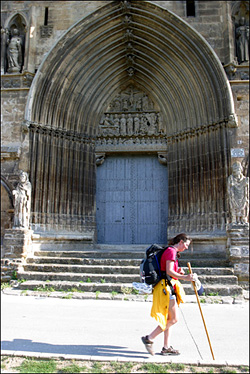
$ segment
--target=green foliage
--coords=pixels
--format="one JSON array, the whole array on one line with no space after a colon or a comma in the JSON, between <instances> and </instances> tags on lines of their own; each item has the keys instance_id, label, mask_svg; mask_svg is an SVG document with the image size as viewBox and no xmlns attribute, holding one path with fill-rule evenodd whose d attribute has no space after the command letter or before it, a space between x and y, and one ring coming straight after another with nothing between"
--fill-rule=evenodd
<instances>
[{"instance_id":1,"label":"green foliage","mask_svg":"<svg viewBox=\"0 0 250 374\"><path fill-rule=\"evenodd\" d=\"M12 287L9 282L2 282L1 285L1 290L5 289L6 288L11 288Z\"/></svg>"},{"instance_id":2,"label":"green foliage","mask_svg":"<svg viewBox=\"0 0 250 374\"><path fill-rule=\"evenodd\" d=\"M81 367L77 365L74 363L73 363L70 365L60 369L60 373L80 373L84 371L84 373L87 369L86 366L81 366Z\"/></svg>"},{"instance_id":3,"label":"green foliage","mask_svg":"<svg viewBox=\"0 0 250 374\"><path fill-rule=\"evenodd\" d=\"M116 373L131 373L131 369L133 368L134 364L130 362L126 363L112 362L110 362L111 369L112 368L115 372Z\"/></svg>"},{"instance_id":4,"label":"green foliage","mask_svg":"<svg viewBox=\"0 0 250 374\"><path fill-rule=\"evenodd\" d=\"M100 294L100 291L97 290L95 294L96 294L96 298L97 300Z\"/></svg>"},{"instance_id":5,"label":"green foliage","mask_svg":"<svg viewBox=\"0 0 250 374\"><path fill-rule=\"evenodd\" d=\"M170 365L166 364L166 365L157 364L153 363L147 363L142 365L142 369L145 370L146 373L165 373L170 369Z\"/></svg>"},{"instance_id":6,"label":"green foliage","mask_svg":"<svg viewBox=\"0 0 250 374\"><path fill-rule=\"evenodd\" d=\"M53 360L36 360L32 358L33 359L27 359L22 362L18 369L19 369L20 373L26 373L24 374L33 373L52 373L56 373L56 370L57 366L55 361Z\"/></svg>"}]
</instances>

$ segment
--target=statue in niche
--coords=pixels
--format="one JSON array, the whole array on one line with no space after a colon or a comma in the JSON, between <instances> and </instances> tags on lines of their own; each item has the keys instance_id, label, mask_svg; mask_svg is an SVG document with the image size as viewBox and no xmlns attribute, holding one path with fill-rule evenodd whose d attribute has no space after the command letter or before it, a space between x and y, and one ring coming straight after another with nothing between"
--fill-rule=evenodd
<instances>
[{"instance_id":1,"label":"statue in niche","mask_svg":"<svg viewBox=\"0 0 250 374\"><path fill-rule=\"evenodd\" d=\"M28 179L28 174L25 172L21 171L19 177L19 182L15 190L13 190L14 202L14 228L21 228L28 229L29 227L30 214L31 200L31 184Z\"/></svg>"},{"instance_id":2,"label":"statue in niche","mask_svg":"<svg viewBox=\"0 0 250 374\"><path fill-rule=\"evenodd\" d=\"M126 135L127 131L126 130L126 119L125 114L122 114L120 121L120 134L122 135Z\"/></svg>"},{"instance_id":3,"label":"statue in niche","mask_svg":"<svg viewBox=\"0 0 250 374\"><path fill-rule=\"evenodd\" d=\"M20 33L18 29L14 28L12 31L12 37L7 39L7 49L8 73L14 73L19 72L21 71L22 63L22 40L20 36Z\"/></svg>"},{"instance_id":4,"label":"statue in niche","mask_svg":"<svg viewBox=\"0 0 250 374\"><path fill-rule=\"evenodd\" d=\"M148 96L144 94L142 100L142 109L143 111L147 111L149 108L149 103Z\"/></svg>"},{"instance_id":5,"label":"statue in niche","mask_svg":"<svg viewBox=\"0 0 250 374\"><path fill-rule=\"evenodd\" d=\"M114 99L113 106L115 111L120 111L121 107L120 95L119 95Z\"/></svg>"},{"instance_id":6,"label":"statue in niche","mask_svg":"<svg viewBox=\"0 0 250 374\"><path fill-rule=\"evenodd\" d=\"M137 111L141 111L142 109L142 99L140 98L139 97L136 103L136 109Z\"/></svg>"},{"instance_id":7,"label":"statue in niche","mask_svg":"<svg viewBox=\"0 0 250 374\"><path fill-rule=\"evenodd\" d=\"M123 109L124 111L128 111L128 100L127 99L123 99Z\"/></svg>"},{"instance_id":8,"label":"statue in niche","mask_svg":"<svg viewBox=\"0 0 250 374\"><path fill-rule=\"evenodd\" d=\"M243 169L241 163L238 161L232 165L232 174L228 178L228 191L229 203L231 215L231 220L232 224L244 224L244 225L248 224L249 206L249 178L243 175Z\"/></svg>"},{"instance_id":9,"label":"statue in niche","mask_svg":"<svg viewBox=\"0 0 250 374\"><path fill-rule=\"evenodd\" d=\"M249 61L249 26L246 25L245 18L241 17L239 21L239 25L236 29L236 53L239 65L240 64Z\"/></svg>"},{"instance_id":10,"label":"statue in niche","mask_svg":"<svg viewBox=\"0 0 250 374\"><path fill-rule=\"evenodd\" d=\"M120 120L118 114L115 114L114 119L114 126L118 127L119 129Z\"/></svg>"},{"instance_id":11,"label":"statue in niche","mask_svg":"<svg viewBox=\"0 0 250 374\"><path fill-rule=\"evenodd\" d=\"M106 117L105 117L103 122L103 126L113 126L113 122L109 114L106 114Z\"/></svg>"},{"instance_id":12,"label":"statue in niche","mask_svg":"<svg viewBox=\"0 0 250 374\"><path fill-rule=\"evenodd\" d=\"M134 131L133 130L133 118L131 114L128 114L127 123L127 134L129 135L133 135Z\"/></svg>"},{"instance_id":13,"label":"statue in niche","mask_svg":"<svg viewBox=\"0 0 250 374\"><path fill-rule=\"evenodd\" d=\"M135 115L134 120L134 131L135 135L138 135L139 134L140 126L140 120L138 116L139 115Z\"/></svg>"}]
</instances>

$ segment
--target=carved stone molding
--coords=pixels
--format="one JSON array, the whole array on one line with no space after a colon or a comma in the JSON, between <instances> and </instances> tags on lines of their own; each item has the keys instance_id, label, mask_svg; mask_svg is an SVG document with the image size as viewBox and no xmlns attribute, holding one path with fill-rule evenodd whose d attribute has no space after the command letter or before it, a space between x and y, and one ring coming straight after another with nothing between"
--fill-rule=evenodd
<instances>
[{"instance_id":1,"label":"carved stone molding","mask_svg":"<svg viewBox=\"0 0 250 374\"><path fill-rule=\"evenodd\" d=\"M30 130L30 131L40 133L45 135L49 135L53 136L58 137L72 141L88 143L88 144L93 140L91 137L84 134L62 129L50 127L48 127L44 125L34 123L29 122L31 123L27 123Z\"/></svg>"},{"instance_id":2,"label":"carved stone molding","mask_svg":"<svg viewBox=\"0 0 250 374\"><path fill-rule=\"evenodd\" d=\"M233 61L223 66L228 77L228 79L233 81L236 80L249 80L249 62L241 65L240 66L237 62Z\"/></svg>"},{"instance_id":3,"label":"carved stone molding","mask_svg":"<svg viewBox=\"0 0 250 374\"><path fill-rule=\"evenodd\" d=\"M1 75L1 88L4 89L13 89L18 88L16 89L24 88L26 89L30 87L33 80L35 74L28 72L22 72L24 73L11 74L5 73L7 74Z\"/></svg>"}]
</instances>

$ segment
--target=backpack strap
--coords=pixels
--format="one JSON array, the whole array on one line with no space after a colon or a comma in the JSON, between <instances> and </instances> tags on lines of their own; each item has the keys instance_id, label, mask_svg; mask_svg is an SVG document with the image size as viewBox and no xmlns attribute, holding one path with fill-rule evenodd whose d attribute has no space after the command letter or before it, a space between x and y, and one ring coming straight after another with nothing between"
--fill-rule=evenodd
<instances>
[{"instance_id":1,"label":"backpack strap","mask_svg":"<svg viewBox=\"0 0 250 374\"><path fill-rule=\"evenodd\" d=\"M165 280L169 286L171 290L172 294L172 295L176 295L176 293L173 286L172 287L171 281L173 278L169 275L168 275L166 271L164 272ZM176 253L175 262L176 262L177 255L177 251ZM172 246L168 246L166 249L169 247L175 248Z\"/></svg>"}]
</instances>

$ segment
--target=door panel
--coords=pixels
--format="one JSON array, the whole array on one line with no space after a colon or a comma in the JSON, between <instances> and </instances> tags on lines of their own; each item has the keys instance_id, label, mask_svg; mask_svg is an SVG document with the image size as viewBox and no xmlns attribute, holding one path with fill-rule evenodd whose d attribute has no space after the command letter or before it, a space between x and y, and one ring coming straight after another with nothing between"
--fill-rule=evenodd
<instances>
[{"instance_id":1,"label":"door panel","mask_svg":"<svg viewBox=\"0 0 250 374\"><path fill-rule=\"evenodd\" d=\"M98 242L105 244L132 244L161 243L166 243L167 237L168 186L167 167L162 165L158 161L157 156L111 156L106 158L105 162L97 168L97 192L96 196L97 206L97 228Z\"/></svg>"}]
</instances>

